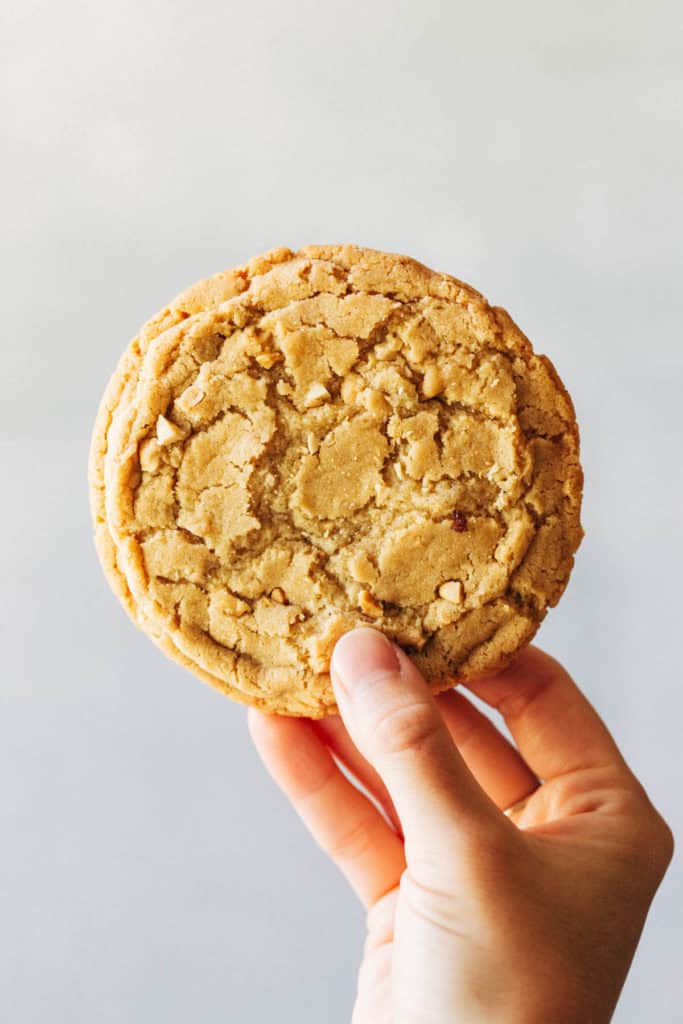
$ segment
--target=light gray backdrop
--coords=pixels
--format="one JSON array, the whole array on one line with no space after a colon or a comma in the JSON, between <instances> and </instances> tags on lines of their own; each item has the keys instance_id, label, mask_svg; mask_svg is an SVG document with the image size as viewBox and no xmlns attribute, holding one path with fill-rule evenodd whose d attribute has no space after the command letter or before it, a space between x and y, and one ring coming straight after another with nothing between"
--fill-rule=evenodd
<instances>
[{"instance_id":1,"label":"light gray backdrop","mask_svg":"<svg viewBox=\"0 0 683 1024\"><path fill-rule=\"evenodd\" d=\"M677 2L438 2L431 0L224 3L183 0L119 0L111 4L6 0L2 10L3 284L0 385L2 503L0 779L0 1019L13 1023L286 1022L341 1024L349 1019L363 924L361 911L264 774L247 740L244 711L171 664L127 621L105 584L91 546L85 482L87 444L96 403L119 354L139 324L184 285L275 245L347 241L408 253L471 282L514 315L542 351L551 355L575 398L584 440L586 537L569 590L542 630L541 642L566 662L610 724L631 763L674 828L683 824L680 658L682 373L680 269L683 202L681 15ZM616 1019L621 1024L680 1022L682 866L675 862L654 908Z\"/></svg>"}]
</instances>

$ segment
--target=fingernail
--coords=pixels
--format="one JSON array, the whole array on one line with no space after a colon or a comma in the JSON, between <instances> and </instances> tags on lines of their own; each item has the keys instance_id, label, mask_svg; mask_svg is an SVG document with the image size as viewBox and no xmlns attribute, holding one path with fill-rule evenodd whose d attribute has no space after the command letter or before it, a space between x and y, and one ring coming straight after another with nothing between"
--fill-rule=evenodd
<instances>
[{"instance_id":1,"label":"fingernail","mask_svg":"<svg viewBox=\"0 0 683 1024\"><path fill-rule=\"evenodd\" d=\"M341 690L343 694L350 694L356 685L369 676L386 672L400 672L400 665L394 645L384 634L375 629L361 626L344 635L335 646L331 662L331 674L334 687Z\"/></svg>"}]
</instances>

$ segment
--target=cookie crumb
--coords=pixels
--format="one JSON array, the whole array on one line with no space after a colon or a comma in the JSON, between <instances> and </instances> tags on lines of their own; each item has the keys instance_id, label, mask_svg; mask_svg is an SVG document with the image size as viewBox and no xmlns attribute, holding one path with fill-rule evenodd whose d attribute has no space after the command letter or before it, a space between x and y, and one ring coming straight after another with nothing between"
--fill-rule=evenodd
<instances>
[{"instance_id":1,"label":"cookie crumb","mask_svg":"<svg viewBox=\"0 0 683 1024\"><path fill-rule=\"evenodd\" d=\"M276 587L271 590L270 594L270 598L274 601L280 604L286 604L286 598L282 588Z\"/></svg>"}]
</instances>

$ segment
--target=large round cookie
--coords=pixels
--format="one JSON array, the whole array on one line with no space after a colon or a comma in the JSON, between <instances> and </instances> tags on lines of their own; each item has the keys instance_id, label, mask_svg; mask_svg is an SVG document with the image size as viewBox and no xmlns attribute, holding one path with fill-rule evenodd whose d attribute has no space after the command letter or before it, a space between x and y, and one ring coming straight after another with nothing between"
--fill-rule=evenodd
<instances>
[{"instance_id":1,"label":"large round cookie","mask_svg":"<svg viewBox=\"0 0 683 1024\"><path fill-rule=\"evenodd\" d=\"M90 478L97 547L108 579L132 618L171 656L233 698L275 712L316 717L336 710L328 672L332 647L341 634L359 624L376 626L405 647L436 690L501 666L528 640L564 590L582 534L579 518L582 478L578 457L578 433L571 401L548 359L538 355L504 310L490 307L476 290L407 258L354 247L310 247L295 253L282 248L190 288L147 324L129 346L102 399L92 439Z\"/></svg>"}]
</instances>

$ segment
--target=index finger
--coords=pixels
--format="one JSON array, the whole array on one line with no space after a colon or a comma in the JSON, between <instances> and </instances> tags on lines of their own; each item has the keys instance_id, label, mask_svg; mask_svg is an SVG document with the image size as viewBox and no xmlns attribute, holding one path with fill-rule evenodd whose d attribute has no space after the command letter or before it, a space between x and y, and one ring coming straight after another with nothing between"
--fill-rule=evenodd
<instances>
[{"instance_id":1,"label":"index finger","mask_svg":"<svg viewBox=\"0 0 683 1024\"><path fill-rule=\"evenodd\" d=\"M486 703L501 713L526 763L537 776L546 781L577 770L614 765L625 769L625 763L615 742L602 720L560 663L538 648L529 647L520 653L510 666L497 675L466 682L465 686Z\"/></svg>"}]
</instances>

